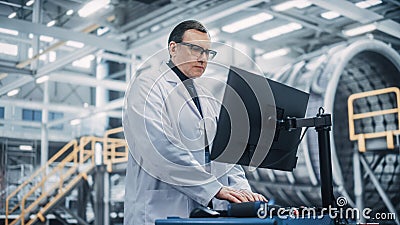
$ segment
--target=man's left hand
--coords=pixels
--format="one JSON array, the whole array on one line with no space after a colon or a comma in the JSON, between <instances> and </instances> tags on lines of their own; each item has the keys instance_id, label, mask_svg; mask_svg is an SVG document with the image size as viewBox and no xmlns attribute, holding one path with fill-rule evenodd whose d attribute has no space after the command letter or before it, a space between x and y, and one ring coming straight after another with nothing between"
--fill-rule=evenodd
<instances>
[{"instance_id":1,"label":"man's left hand","mask_svg":"<svg viewBox=\"0 0 400 225\"><path fill-rule=\"evenodd\" d=\"M247 199L247 201L253 202L255 201L259 201L268 202L267 198L261 194L257 193L255 193L251 191L244 189L240 189L242 190L238 190L239 195L240 194Z\"/></svg>"}]
</instances>

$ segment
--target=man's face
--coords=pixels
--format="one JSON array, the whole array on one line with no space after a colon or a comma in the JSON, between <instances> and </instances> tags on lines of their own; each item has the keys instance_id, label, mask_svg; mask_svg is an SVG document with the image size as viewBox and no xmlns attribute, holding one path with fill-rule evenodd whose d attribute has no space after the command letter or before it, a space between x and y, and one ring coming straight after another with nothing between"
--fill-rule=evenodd
<instances>
[{"instance_id":1,"label":"man's face","mask_svg":"<svg viewBox=\"0 0 400 225\"><path fill-rule=\"evenodd\" d=\"M205 53L198 55L192 54L191 47L189 46L173 42L169 43L169 50L171 57L172 62L189 78L196 78L201 76L204 72L207 66L207 57ZM210 48L211 44L208 34L194 29L191 29L184 32L182 42L191 44L199 46L206 50Z\"/></svg>"}]
</instances>

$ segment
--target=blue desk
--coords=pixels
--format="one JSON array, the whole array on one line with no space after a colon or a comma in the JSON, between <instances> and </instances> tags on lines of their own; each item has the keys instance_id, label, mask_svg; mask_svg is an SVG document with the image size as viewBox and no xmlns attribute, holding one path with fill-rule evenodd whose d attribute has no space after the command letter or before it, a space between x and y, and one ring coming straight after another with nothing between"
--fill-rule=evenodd
<instances>
[{"instance_id":1,"label":"blue desk","mask_svg":"<svg viewBox=\"0 0 400 225\"><path fill-rule=\"evenodd\" d=\"M261 225L259 224L266 225L333 225L334 221L328 216L324 216L323 218L319 219L295 219L289 218L285 219L281 219L277 217L271 218L262 219L256 218L183 218L173 217L165 219L160 219L155 221L155 225L197 225L201 224L210 225L219 225L223 224L236 225Z\"/></svg>"}]
</instances>

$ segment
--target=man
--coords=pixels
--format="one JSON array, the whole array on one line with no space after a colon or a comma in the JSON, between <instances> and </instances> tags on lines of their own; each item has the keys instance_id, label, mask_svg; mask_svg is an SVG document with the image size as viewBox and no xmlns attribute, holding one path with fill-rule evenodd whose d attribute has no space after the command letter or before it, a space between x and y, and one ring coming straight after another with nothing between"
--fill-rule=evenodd
<instances>
[{"instance_id":1,"label":"man","mask_svg":"<svg viewBox=\"0 0 400 225\"><path fill-rule=\"evenodd\" d=\"M215 103L207 92L194 83L193 79L201 76L204 72L208 63L216 54L211 48L210 36L203 25L197 21L189 20L181 23L174 28L169 37L168 46L170 61L162 64L160 68L140 75L130 86L127 92L123 118L123 123L125 135L130 151L127 168L125 198L125 213L124 224L154 224L154 220L173 216L188 217L191 210L201 205L206 206L211 206L215 209L222 209L227 202L267 201L264 196L252 192L245 176L243 169L239 166L209 161L209 142L215 133L215 125L218 114Z\"/></svg>"}]
</instances>

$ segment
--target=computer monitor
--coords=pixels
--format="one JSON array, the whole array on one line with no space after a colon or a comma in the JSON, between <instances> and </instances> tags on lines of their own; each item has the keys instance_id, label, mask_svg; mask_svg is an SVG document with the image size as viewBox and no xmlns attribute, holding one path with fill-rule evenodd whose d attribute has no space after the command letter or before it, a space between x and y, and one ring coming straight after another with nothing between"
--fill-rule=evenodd
<instances>
[{"instance_id":1,"label":"computer monitor","mask_svg":"<svg viewBox=\"0 0 400 225\"><path fill-rule=\"evenodd\" d=\"M296 167L297 159L297 149L299 142L302 129L291 130L291 131L284 129L276 123L288 117L304 118L306 112L309 94L299 90L271 80L262 76L231 66L229 71L228 78L220 111L216 134L212 144L211 159L217 161L257 167L274 169L287 171L291 171Z\"/></svg>"}]
</instances>

